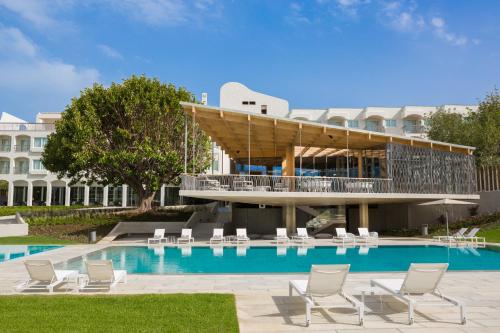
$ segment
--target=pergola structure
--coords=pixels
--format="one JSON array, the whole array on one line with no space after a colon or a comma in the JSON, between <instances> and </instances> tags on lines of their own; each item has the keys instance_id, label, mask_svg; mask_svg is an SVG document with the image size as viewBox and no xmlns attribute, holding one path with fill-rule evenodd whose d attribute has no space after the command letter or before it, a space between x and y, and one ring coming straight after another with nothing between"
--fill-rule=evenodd
<instances>
[{"instance_id":1,"label":"pergola structure","mask_svg":"<svg viewBox=\"0 0 500 333\"><path fill-rule=\"evenodd\" d=\"M281 176L295 177L297 169L299 178L303 176L302 168L304 159L325 160L328 164L328 159L341 155L347 162L347 172L342 178L352 179L353 174L357 178L363 178L364 161L371 156L387 159L387 155L401 156L402 150L411 158L421 154L420 160L429 162L431 167L423 166L431 181L446 176L446 172L453 173L453 178L461 178L468 173L474 147L451 144L423 139L406 137L357 129L353 129L332 125L214 107L192 103L181 102L185 114L228 154L232 160L250 166L257 160L271 159L281 167ZM295 205L306 204L321 204L358 203L360 208L360 224L368 226L368 203L377 202L401 202L415 200L439 199L448 194L457 199L479 199L474 190L468 183L446 194L448 185L439 187L441 192L434 193L426 189L421 189L414 193L403 192L408 188L417 188L408 185L398 192L388 188L378 193L354 193L341 190L334 192L328 190L324 193L305 193L294 184L294 189L286 193L269 192L267 189L260 193L250 192L226 191L230 185L216 191L202 191L182 185L181 195L227 201L253 203L272 203L283 205L286 225L292 230L295 224ZM431 163L436 160L435 156L441 156L443 161L454 161L450 168L436 173L438 166ZM399 161L392 161L385 166L392 171ZM462 163L465 167L462 174L454 174L457 165L461 168ZM394 177L400 178L407 173L394 173ZM393 174L384 174L384 178L390 178ZM349 169L351 165L355 165L355 171ZM408 168L404 161L400 165ZM251 168L247 167L249 177ZM190 153L186 146L185 153ZM189 131L186 127L186 136Z\"/></svg>"}]
</instances>

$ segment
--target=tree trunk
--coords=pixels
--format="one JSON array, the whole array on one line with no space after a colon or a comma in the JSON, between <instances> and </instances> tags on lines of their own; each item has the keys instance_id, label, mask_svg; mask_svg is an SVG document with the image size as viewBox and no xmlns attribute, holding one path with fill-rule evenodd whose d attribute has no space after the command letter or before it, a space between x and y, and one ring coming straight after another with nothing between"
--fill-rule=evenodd
<instances>
[{"instance_id":1,"label":"tree trunk","mask_svg":"<svg viewBox=\"0 0 500 333\"><path fill-rule=\"evenodd\" d=\"M152 210L152 204L156 192L155 191L151 192L142 191L140 192L139 193L139 204L137 208L137 211L141 213L147 212L151 210Z\"/></svg>"}]
</instances>

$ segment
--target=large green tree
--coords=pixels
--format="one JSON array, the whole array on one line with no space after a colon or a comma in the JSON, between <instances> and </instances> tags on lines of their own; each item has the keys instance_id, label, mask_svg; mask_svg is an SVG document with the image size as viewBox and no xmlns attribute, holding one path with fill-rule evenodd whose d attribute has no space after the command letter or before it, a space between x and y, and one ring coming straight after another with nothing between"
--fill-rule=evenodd
<instances>
[{"instance_id":1,"label":"large green tree","mask_svg":"<svg viewBox=\"0 0 500 333\"><path fill-rule=\"evenodd\" d=\"M50 135L42 157L44 164L48 170L58 173L58 177L69 177L73 183L82 182L89 184L96 182L105 185L128 184L139 196L139 211L151 210L154 196L162 184L175 182L184 169L185 125L187 120L188 131L188 172L201 171L209 166L210 139L195 125L193 134L193 124L189 117L185 117L180 105L180 101L195 102L195 96L183 88L177 88L172 84L163 84L159 80L143 77L133 76L119 84L114 83L107 87L97 84L82 91L79 97L73 99L56 125L56 131ZM196 154L192 154L193 144Z\"/></svg>"},{"instance_id":2,"label":"large green tree","mask_svg":"<svg viewBox=\"0 0 500 333\"><path fill-rule=\"evenodd\" d=\"M452 143L473 146L477 148L475 154L478 165L487 166L500 164L500 96L496 88L480 102L477 111L470 111L465 115L460 114L441 109L427 117L428 133L430 139Z\"/></svg>"}]
</instances>

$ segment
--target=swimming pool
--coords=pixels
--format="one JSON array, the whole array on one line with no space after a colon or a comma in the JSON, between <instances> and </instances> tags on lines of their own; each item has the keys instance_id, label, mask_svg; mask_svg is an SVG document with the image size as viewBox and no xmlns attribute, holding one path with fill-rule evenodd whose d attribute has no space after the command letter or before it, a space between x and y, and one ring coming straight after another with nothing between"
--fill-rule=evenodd
<instances>
[{"instance_id":1,"label":"swimming pool","mask_svg":"<svg viewBox=\"0 0 500 333\"><path fill-rule=\"evenodd\" d=\"M48 245L50 246L42 245L0 245L0 263L9 260L15 259L21 257L32 255L38 253L60 248L62 246L56 246Z\"/></svg>"},{"instance_id":2,"label":"swimming pool","mask_svg":"<svg viewBox=\"0 0 500 333\"><path fill-rule=\"evenodd\" d=\"M268 273L298 273L309 272L311 264L332 264L351 263L351 271L358 272L387 271L406 271L411 263L449 262L449 270L500 270L500 253L491 248L480 249L468 248L451 248L439 246L380 246L376 248L357 247L353 248L344 248L332 246L311 248L291 247L200 247L178 247L112 246L69 261L57 266L66 269L76 269L84 272L84 259L112 259L115 269L125 269L131 274L193 274Z\"/></svg>"}]
</instances>

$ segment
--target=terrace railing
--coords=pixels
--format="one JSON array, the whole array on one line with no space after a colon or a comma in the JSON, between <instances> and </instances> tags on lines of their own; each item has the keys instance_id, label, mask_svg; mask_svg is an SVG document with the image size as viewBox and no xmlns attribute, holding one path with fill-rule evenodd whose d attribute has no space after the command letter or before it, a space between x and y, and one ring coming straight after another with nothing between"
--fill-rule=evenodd
<instances>
[{"instance_id":1,"label":"terrace railing","mask_svg":"<svg viewBox=\"0 0 500 333\"><path fill-rule=\"evenodd\" d=\"M249 191L272 192L323 192L346 193L392 193L392 180L379 178L358 178L336 177L312 177L306 176L302 177L286 176L246 175L188 175L186 174L181 176L181 190L202 191Z\"/></svg>"},{"instance_id":2,"label":"terrace railing","mask_svg":"<svg viewBox=\"0 0 500 333\"><path fill-rule=\"evenodd\" d=\"M0 125L0 131L54 131L55 129L55 124L49 123L3 123L1 124Z\"/></svg>"}]
</instances>

